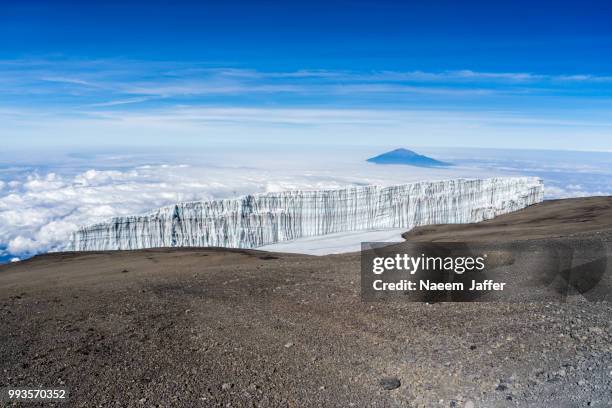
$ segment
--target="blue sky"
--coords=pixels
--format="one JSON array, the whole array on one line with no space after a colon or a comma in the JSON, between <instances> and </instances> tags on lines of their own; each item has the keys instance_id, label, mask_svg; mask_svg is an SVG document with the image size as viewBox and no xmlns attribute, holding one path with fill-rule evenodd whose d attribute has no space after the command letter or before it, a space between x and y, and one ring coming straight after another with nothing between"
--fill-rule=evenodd
<instances>
[{"instance_id":1,"label":"blue sky","mask_svg":"<svg viewBox=\"0 0 612 408\"><path fill-rule=\"evenodd\" d=\"M24 1L3 3L0 22L0 140L7 151L26 151L33 148L98 149L126 146L175 146L203 148L217 143L260 144L345 144L601 150L612 151L612 5L601 2L444 2L399 5L382 1L292 2L253 1L243 2L98 2Z\"/></svg>"}]
</instances>

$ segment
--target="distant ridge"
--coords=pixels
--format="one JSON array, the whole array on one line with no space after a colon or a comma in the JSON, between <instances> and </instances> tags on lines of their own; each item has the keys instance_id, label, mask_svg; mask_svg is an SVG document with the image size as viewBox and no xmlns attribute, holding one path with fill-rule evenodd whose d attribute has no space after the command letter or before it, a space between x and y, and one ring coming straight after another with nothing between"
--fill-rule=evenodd
<instances>
[{"instance_id":1,"label":"distant ridge","mask_svg":"<svg viewBox=\"0 0 612 408\"><path fill-rule=\"evenodd\" d=\"M367 159L368 162L379 164L394 164L409 165L421 167L443 167L452 166L452 164L444 162L422 155L410 150L402 148L396 149L371 158Z\"/></svg>"}]
</instances>

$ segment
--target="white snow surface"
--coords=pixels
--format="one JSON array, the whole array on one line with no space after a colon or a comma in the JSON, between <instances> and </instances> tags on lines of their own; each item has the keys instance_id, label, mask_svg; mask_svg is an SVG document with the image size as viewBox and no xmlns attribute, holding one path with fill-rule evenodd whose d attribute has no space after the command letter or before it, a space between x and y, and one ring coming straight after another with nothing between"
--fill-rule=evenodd
<instances>
[{"instance_id":1,"label":"white snow surface","mask_svg":"<svg viewBox=\"0 0 612 408\"><path fill-rule=\"evenodd\" d=\"M392 186L363 186L326 190L297 190L248 195L232 199L186 202L160 208L144 215L116 217L104 222L80 228L72 235L68 248L77 251L100 250L124 250L157 247L204 247L255 248L300 239L355 232L378 230L411 230L414 226L447 223L468 223L477 222L524 208L543 200L543 185L540 179L532 177L497 177L488 179L456 179L437 181L424 181ZM349 246L354 249L354 242L334 244L333 237L326 246L308 249L321 252Z\"/></svg>"},{"instance_id":2,"label":"white snow surface","mask_svg":"<svg viewBox=\"0 0 612 408\"><path fill-rule=\"evenodd\" d=\"M296 253L314 255L326 255L360 251L362 242L377 242L397 243L403 241L402 234L406 232L405 228L397 229L364 231L337 233L321 236L296 239L296 240L272 244L256 248L258 249L272 252L289 253Z\"/></svg>"}]
</instances>

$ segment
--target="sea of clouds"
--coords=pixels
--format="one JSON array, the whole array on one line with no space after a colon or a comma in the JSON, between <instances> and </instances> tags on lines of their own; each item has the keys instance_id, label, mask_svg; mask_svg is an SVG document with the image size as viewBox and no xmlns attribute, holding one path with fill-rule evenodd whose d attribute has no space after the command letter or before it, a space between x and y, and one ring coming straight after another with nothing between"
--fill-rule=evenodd
<instances>
[{"instance_id":1,"label":"sea of clouds","mask_svg":"<svg viewBox=\"0 0 612 408\"><path fill-rule=\"evenodd\" d=\"M458 164L448 169L418 168L407 166L382 166L364 162L366 158L386 150L379 148L312 148L296 146L264 150L217 148L198 153L172 152L150 154L125 152L55 154L52 161L44 158L16 158L0 167L0 261L18 260L43 252L62 250L72 232L79 226L99 222L114 216L141 214L155 208L183 201L205 200L292 189L330 189L356 185L378 184L383 185L398 184L425 179L468 178L488 177L498 175L534 175L544 178L547 198L558 198L612 194L612 153L560 153L508 151L440 150L420 150L441 159Z\"/></svg>"}]
</instances>

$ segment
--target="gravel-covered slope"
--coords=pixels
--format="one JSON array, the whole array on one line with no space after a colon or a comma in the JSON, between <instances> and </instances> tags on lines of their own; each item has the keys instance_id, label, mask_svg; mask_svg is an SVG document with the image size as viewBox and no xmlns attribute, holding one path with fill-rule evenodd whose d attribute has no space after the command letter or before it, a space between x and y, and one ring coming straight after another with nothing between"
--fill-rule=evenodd
<instances>
[{"instance_id":1,"label":"gravel-covered slope","mask_svg":"<svg viewBox=\"0 0 612 408\"><path fill-rule=\"evenodd\" d=\"M217 406L318 407L467 407L606 407L612 405L612 305L608 302L587 302L577 297L566 303L363 303L359 297L359 254L316 257L248 251L211 249L166 249L133 251L50 254L0 268L0 386L68 386L72 392L68 406L201 407ZM598 236L610 240L604 224Z\"/></svg>"}]
</instances>

